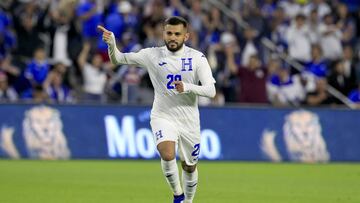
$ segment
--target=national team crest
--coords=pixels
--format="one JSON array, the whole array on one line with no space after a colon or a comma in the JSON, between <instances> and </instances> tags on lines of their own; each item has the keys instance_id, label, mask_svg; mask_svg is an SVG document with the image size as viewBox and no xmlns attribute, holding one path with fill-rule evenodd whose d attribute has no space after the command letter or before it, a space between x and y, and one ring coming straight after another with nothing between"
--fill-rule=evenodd
<instances>
[{"instance_id":1,"label":"national team crest","mask_svg":"<svg viewBox=\"0 0 360 203\"><path fill-rule=\"evenodd\" d=\"M194 70L192 68L192 58L181 58L182 62L182 67L181 71L190 71Z\"/></svg>"}]
</instances>

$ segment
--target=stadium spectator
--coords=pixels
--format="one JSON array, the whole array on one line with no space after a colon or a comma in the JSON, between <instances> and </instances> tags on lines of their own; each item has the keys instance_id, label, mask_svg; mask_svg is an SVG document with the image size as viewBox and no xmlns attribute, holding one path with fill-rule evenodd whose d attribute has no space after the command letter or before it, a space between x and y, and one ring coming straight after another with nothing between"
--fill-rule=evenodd
<instances>
[{"instance_id":1,"label":"stadium spectator","mask_svg":"<svg viewBox=\"0 0 360 203\"><path fill-rule=\"evenodd\" d=\"M312 10L316 9L318 14L318 18L321 19L326 15L330 13L331 13L331 9L329 5L328 5L326 1L322 0L312 0L311 2L304 6L303 13L308 16L309 16Z\"/></svg>"},{"instance_id":2,"label":"stadium spectator","mask_svg":"<svg viewBox=\"0 0 360 203\"><path fill-rule=\"evenodd\" d=\"M16 44L16 40L15 36L11 30L9 28L11 20L9 16L4 13L0 10L0 57L4 57L10 54L15 48Z\"/></svg>"},{"instance_id":3,"label":"stadium spectator","mask_svg":"<svg viewBox=\"0 0 360 203\"><path fill-rule=\"evenodd\" d=\"M169 4L165 9L165 17L178 16L184 16L187 12L187 10L184 6L181 0L169 0L168 3Z\"/></svg>"},{"instance_id":4,"label":"stadium spectator","mask_svg":"<svg viewBox=\"0 0 360 203\"><path fill-rule=\"evenodd\" d=\"M272 16L276 9L277 5L276 6L276 1L274 0L264 0L264 2L261 7L261 12L263 17L268 18L270 18Z\"/></svg>"},{"instance_id":5,"label":"stadium spectator","mask_svg":"<svg viewBox=\"0 0 360 203\"><path fill-rule=\"evenodd\" d=\"M203 34L203 30L204 24L203 26L204 20L204 12L202 12L201 1L202 0L194 0L192 1L191 2L191 9L190 9L188 14L189 22L191 22L191 28L200 36L204 35Z\"/></svg>"},{"instance_id":6,"label":"stadium spectator","mask_svg":"<svg viewBox=\"0 0 360 203\"><path fill-rule=\"evenodd\" d=\"M163 27L162 29L162 24L163 23L159 22L155 24L154 29L147 29L146 32L147 37L144 42L144 47L148 47L161 46L164 44L162 37Z\"/></svg>"},{"instance_id":7,"label":"stadium spectator","mask_svg":"<svg viewBox=\"0 0 360 203\"><path fill-rule=\"evenodd\" d=\"M305 92L300 79L299 75L290 75L290 68L286 67L281 67L278 72L278 73L273 75L267 83L267 93L269 100L273 105L278 106L299 106L305 98Z\"/></svg>"},{"instance_id":8,"label":"stadium spectator","mask_svg":"<svg viewBox=\"0 0 360 203\"><path fill-rule=\"evenodd\" d=\"M345 44L354 43L355 41L356 28L355 21L352 17L348 10L347 6L343 3L341 3L337 5L337 12L336 25L338 26L342 33L342 39L341 37L342 44Z\"/></svg>"},{"instance_id":9,"label":"stadium spectator","mask_svg":"<svg viewBox=\"0 0 360 203\"><path fill-rule=\"evenodd\" d=\"M309 33L309 37L311 42L311 44L318 44L320 39L320 32L319 28L321 23L321 19L318 18L318 14L317 9L313 9L315 10L312 10L309 17L308 18Z\"/></svg>"},{"instance_id":10,"label":"stadium spectator","mask_svg":"<svg viewBox=\"0 0 360 203\"><path fill-rule=\"evenodd\" d=\"M52 101L42 85L35 85L33 88L29 89L28 89L22 93L21 97L23 101L31 103L52 103Z\"/></svg>"},{"instance_id":11,"label":"stadium spectator","mask_svg":"<svg viewBox=\"0 0 360 203\"><path fill-rule=\"evenodd\" d=\"M18 100L18 95L14 88L9 85L7 76L4 72L0 72L0 102L14 102Z\"/></svg>"},{"instance_id":12,"label":"stadium spectator","mask_svg":"<svg viewBox=\"0 0 360 203\"><path fill-rule=\"evenodd\" d=\"M203 37L203 40L200 45L200 48L204 50L210 48L210 47L219 43L221 34L224 30L225 27L223 23L222 24L221 14L218 8L214 7L211 7L211 9L204 18L204 29L206 32Z\"/></svg>"},{"instance_id":13,"label":"stadium spectator","mask_svg":"<svg viewBox=\"0 0 360 203\"><path fill-rule=\"evenodd\" d=\"M285 12L287 18L290 20L294 18L299 14L302 12L302 6L295 0L280 0L278 4L279 4L279 7L283 8Z\"/></svg>"},{"instance_id":14,"label":"stadium spectator","mask_svg":"<svg viewBox=\"0 0 360 203\"><path fill-rule=\"evenodd\" d=\"M220 10L216 7L212 6L214 7L211 7L209 13L208 12L204 19L204 23L206 30L207 30L211 33L215 32L219 32L224 30L224 25L222 22L222 16Z\"/></svg>"},{"instance_id":15,"label":"stadium spectator","mask_svg":"<svg viewBox=\"0 0 360 203\"><path fill-rule=\"evenodd\" d=\"M75 84L74 79L71 77L74 77L71 72L71 70L75 69L73 67L69 67L65 62L61 61L56 61L52 68L51 72L48 75L47 79L52 77L50 76L55 72L57 72L63 75L64 77L64 82L68 85L74 86ZM47 81L44 82L47 84Z\"/></svg>"},{"instance_id":16,"label":"stadium spectator","mask_svg":"<svg viewBox=\"0 0 360 203\"><path fill-rule=\"evenodd\" d=\"M301 74L303 78L305 81L305 88L307 92L311 92L315 90L316 85L315 83L316 79L320 77L320 78L327 77L329 73L328 67L326 61L323 59L322 54L322 50L320 45L314 44L311 51L312 59L309 63L305 64L305 68L302 72Z\"/></svg>"},{"instance_id":17,"label":"stadium spectator","mask_svg":"<svg viewBox=\"0 0 360 203\"><path fill-rule=\"evenodd\" d=\"M8 55L4 57L4 58L0 56L0 72L6 73L9 84L14 84L20 75L21 74L21 70L17 67L12 64L12 60L11 55Z\"/></svg>"},{"instance_id":18,"label":"stadium spectator","mask_svg":"<svg viewBox=\"0 0 360 203\"><path fill-rule=\"evenodd\" d=\"M339 27L339 25L334 24L333 17L331 14L326 14L324 17L323 22L320 26L319 28L320 34L320 42L323 52L324 58L333 61L340 59L342 56L342 46L341 41L342 37L342 33Z\"/></svg>"},{"instance_id":19,"label":"stadium spectator","mask_svg":"<svg viewBox=\"0 0 360 203\"><path fill-rule=\"evenodd\" d=\"M135 66L129 65L123 65L119 70L117 79L120 83L121 81L122 93L122 102L125 103L130 103L132 104L139 103L140 97L141 97L140 92L140 86L142 77L147 73L144 69Z\"/></svg>"},{"instance_id":20,"label":"stadium spectator","mask_svg":"<svg viewBox=\"0 0 360 203\"><path fill-rule=\"evenodd\" d=\"M44 47L45 43L43 39L41 39L41 34L43 30L43 21L47 14L42 11L37 9L35 2L29 1L28 3L24 3L16 12L17 18L14 18L14 27L17 32L17 45L16 49L15 54L16 59L20 68L23 68L28 61L33 57L34 53L34 48L39 47Z\"/></svg>"},{"instance_id":21,"label":"stadium spectator","mask_svg":"<svg viewBox=\"0 0 360 203\"><path fill-rule=\"evenodd\" d=\"M333 71L332 74L328 77L328 81L330 85L339 91L344 95L348 95L352 89L354 89L356 85L356 81L352 80L351 75L350 76L346 76L345 69L344 61L343 60L339 60L334 63Z\"/></svg>"},{"instance_id":22,"label":"stadium spectator","mask_svg":"<svg viewBox=\"0 0 360 203\"><path fill-rule=\"evenodd\" d=\"M261 66L261 61L257 55L252 55L249 60L248 66L238 68L237 71L239 77L240 83L240 90L238 94L238 101L244 103L268 103L266 89L267 73L266 69Z\"/></svg>"},{"instance_id":23,"label":"stadium spectator","mask_svg":"<svg viewBox=\"0 0 360 203\"><path fill-rule=\"evenodd\" d=\"M113 12L108 15L105 19L105 27L106 25L109 29L109 30L113 31L116 38L118 39L122 39L122 34L127 31L132 31L133 33L136 29L138 25L138 21L137 17L133 12L133 8L131 4L127 1L122 1L118 3L117 12Z\"/></svg>"},{"instance_id":24,"label":"stadium spectator","mask_svg":"<svg viewBox=\"0 0 360 203\"><path fill-rule=\"evenodd\" d=\"M287 44L288 42L289 55L294 59L302 63L308 62L310 60L311 56L310 57L311 50L310 31L309 33L308 27L306 23L306 16L302 15L303 14L299 14L295 17L295 21L292 24L288 29L286 34Z\"/></svg>"},{"instance_id":25,"label":"stadium spectator","mask_svg":"<svg viewBox=\"0 0 360 203\"><path fill-rule=\"evenodd\" d=\"M315 82L316 86L315 90L310 92L306 95L306 100L305 104L312 106L328 105L336 103L334 98L331 96L327 90L328 85L327 80L327 79L322 77L318 77Z\"/></svg>"},{"instance_id":26,"label":"stadium spectator","mask_svg":"<svg viewBox=\"0 0 360 203\"><path fill-rule=\"evenodd\" d=\"M360 50L359 50L356 57L354 57L354 65L355 69L356 81L359 82L360 82Z\"/></svg>"},{"instance_id":27,"label":"stadium spectator","mask_svg":"<svg viewBox=\"0 0 360 203\"><path fill-rule=\"evenodd\" d=\"M360 83L359 81L358 86L357 88L352 90L349 94L348 98L353 102L356 103L356 107L359 108L360 108Z\"/></svg>"},{"instance_id":28,"label":"stadium spectator","mask_svg":"<svg viewBox=\"0 0 360 203\"><path fill-rule=\"evenodd\" d=\"M354 56L353 49L350 45L346 45L343 50L344 71L345 76L355 83L356 83L357 78L356 73L356 69L357 61L356 61Z\"/></svg>"},{"instance_id":29,"label":"stadium spectator","mask_svg":"<svg viewBox=\"0 0 360 203\"><path fill-rule=\"evenodd\" d=\"M105 101L104 94L105 87L107 82L107 75L104 64L103 65L103 60L100 54L95 54L91 59L91 63L87 62L91 48L91 44L89 42L85 42L82 50L79 56L78 61L78 65L82 72L83 80L83 88L84 94L82 98L83 101L92 102L101 102Z\"/></svg>"},{"instance_id":30,"label":"stadium spectator","mask_svg":"<svg viewBox=\"0 0 360 203\"><path fill-rule=\"evenodd\" d=\"M356 11L354 15L355 16L356 30L356 35L357 43L359 46L360 40L359 41L360 36L360 9Z\"/></svg>"},{"instance_id":31,"label":"stadium spectator","mask_svg":"<svg viewBox=\"0 0 360 203\"><path fill-rule=\"evenodd\" d=\"M247 66L249 63L251 56L256 55L260 56L260 54L259 46L256 42L260 41L255 39L257 35L256 30L255 30L251 28L248 28L244 30L244 40L243 38L240 42L241 54L241 65L243 66Z\"/></svg>"},{"instance_id":32,"label":"stadium spectator","mask_svg":"<svg viewBox=\"0 0 360 203\"><path fill-rule=\"evenodd\" d=\"M77 56L82 48L82 44L81 35L76 27L76 23L74 15L75 11L75 6L71 0L62 0L57 7L52 8L50 22L45 28L48 34L50 39L49 48L49 55L52 60L56 62L62 62L68 66L72 65L74 61L76 61Z\"/></svg>"},{"instance_id":33,"label":"stadium spectator","mask_svg":"<svg viewBox=\"0 0 360 203\"><path fill-rule=\"evenodd\" d=\"M285 14L284 10L282 7L278 7L273 14L273 17L268 19L269 30L264 35L274 43L280 51L284 52L287 48L286 36L286 32L289 26L289 22L286 17ZM258 38L257 41L259 40Z\"/></svg>"},{"instance_id":34,"label":"stadium spectator","mask_svg":"<svg viewBox=\"0 0 360 203\"><path fill-rule=\"evenodd\" d=\"M44 82L48 74L50 69L50 65L48 62L44 48L40 47L34 50L34 56L30 63L29 62L24 72L24 75L27 80L28 81L30 86L27 88L31 88L37 85L43 85Z\"/></svg>"},{"instance_id":35,"label":"stadium spectator","mask_svg":"<svg viewBox=\"0 0 360 203\"><path fill-rule=\"evenodd\" d=\"M100 35L99 34L96 28L97 25L101 23L101 18L103 11L102 9L101 11L101 6L98 4L100 3L95 0L83 0L85 1L80 1L80 2L76 9L76 13L81 22L82 27L81 29L83 38L91 43L92 52L94 52L95 47L97 47L98 39Z\"/></svg>"},{"instance_id":36,"label":"stadium spectator","mask_svg":"<svg viewBox=\"0 0 360 203\"><path fill-rule=\"evenodd\" d=\"M46 91L49 96L50 99L55 103L68 103L73 102L73 97L72 97L70 88L65 85L63 81L63 73L62 73L55 69L55 70L50 73L49 75L48 84L45 88Z\"/></svg>"},{"instance_id":37,"label":"stadium spectator","mask_svg":"<svg viewBox=\"0 0 360 203\"><path fill-rule=\"evenodd\" d=\"M163 22L163 21L165 13L165 3L161 0L150 0L145 3L143 10L142 20L140 22L141 31L140 36L140 41L144 41L147 37L147 33L152 31L148 31L151 30L159 23Z\"/></svg>"},{"instance_id":38,"label":"stadium spectator","mask_svg":"<svg viewBox=\"0 0 360 203\"><path fill-rule=\"evenodd\" d=\"M242 17L248 24L248 25L256 31L256 37L260 37L268 28L267 23L266 25L266 20L262 15L260 8L251 4L254 2L250 1L245 1L242 11Z\"/></svg>"},{"instance_id":39,"label":"stadium spectator","mask_svg":"<svg viewBox=\"0 0 360 203\"><path fill-rule=\"evenodd\" d=\"M212 53L214 58L210 57L209 61L214 67L215 76L217 79L218 86L221 90L225 98L225 102L236 102L238 98L236 94L238 86L237 68L240 64L240 61L237 59L240 59L240 48L235 37L232 33L224 32L221 36L220 43L215 43L208 49L214 53Z\"/></svg>"}]
</instances>

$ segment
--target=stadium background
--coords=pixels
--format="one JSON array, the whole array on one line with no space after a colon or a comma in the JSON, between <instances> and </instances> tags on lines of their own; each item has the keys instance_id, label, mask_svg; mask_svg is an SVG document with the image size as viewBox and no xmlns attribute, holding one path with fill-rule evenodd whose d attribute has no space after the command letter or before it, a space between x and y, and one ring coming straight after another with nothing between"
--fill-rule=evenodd
<instances>
[{"instance_id":1,"label":"stadium background","mask_svg":"<svg viewBox=\"0 0 360 203\"><path fill-rule=\"evenodd\" d=\"M328 1L320 0L286 1L266 0L260 1L212 0L208 1L154 0L146 1L36 0L0 1L0 167L0 202L169 202L171 197L161 176L159 163L144 159L157 160L149 125L149 113L153 92L146 70L131 66L112 67L108 60L106 46L101 40L95 25L102 24L116 34L119 49L125 52L136 51L141 48L162 45L162 20L168 16L179 15L186 17L190 23L191 40L187 44L205 53L216 77L217 96L212 100L200 98L202 123L201 182L196 202L359 202L359 171L360 149L359 127L360 77L359 48L360 22L359 1ZM28 161L24 159L42 159L47 160L74 159L70 161ZM283 161L296 163L270 164ZM23 159L14 162L8 159Z\"/></svg>"}]
</instances>

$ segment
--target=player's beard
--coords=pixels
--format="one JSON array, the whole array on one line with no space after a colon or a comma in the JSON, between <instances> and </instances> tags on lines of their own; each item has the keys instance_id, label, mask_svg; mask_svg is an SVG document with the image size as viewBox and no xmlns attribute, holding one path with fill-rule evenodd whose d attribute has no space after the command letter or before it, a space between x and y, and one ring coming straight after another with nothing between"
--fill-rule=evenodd
<instances>
[{"instance_id":1,"label":"player's beard","mask_svg":"<svg viewBox=\"0 0 360 203\"><path fill-rule=\"evenodd\" d=\"M180 43L174 41L170 41L168 42L164 41L166 46L169 51L174 52L175 52L181 49L184 43L184 41ZM171 43L174 43L178 46L170 46Z\"/></svg>"}]
</instances>

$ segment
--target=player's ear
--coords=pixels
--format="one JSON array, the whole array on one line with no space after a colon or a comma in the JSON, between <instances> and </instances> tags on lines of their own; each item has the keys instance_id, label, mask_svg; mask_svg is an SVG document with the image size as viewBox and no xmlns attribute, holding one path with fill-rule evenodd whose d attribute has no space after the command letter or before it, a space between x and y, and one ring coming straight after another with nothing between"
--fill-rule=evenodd
<instances>
[{"instance_id":1,"label":"player's ear","mask_svg":"<svg viewBox=\"0 0 360 203\"><path fill-rule=\"evenodd\" d=\"M185 41L187 41L189 39L190 35L190 33L188 31L185 35Z\"/></svg>"}]
</instances>

